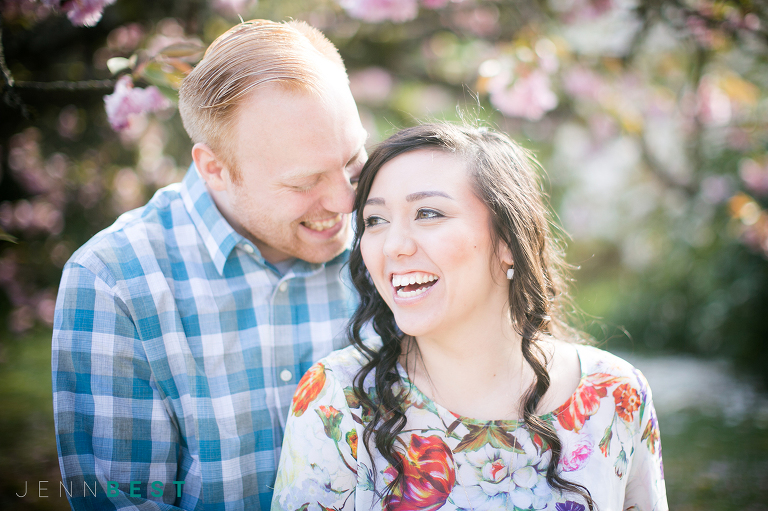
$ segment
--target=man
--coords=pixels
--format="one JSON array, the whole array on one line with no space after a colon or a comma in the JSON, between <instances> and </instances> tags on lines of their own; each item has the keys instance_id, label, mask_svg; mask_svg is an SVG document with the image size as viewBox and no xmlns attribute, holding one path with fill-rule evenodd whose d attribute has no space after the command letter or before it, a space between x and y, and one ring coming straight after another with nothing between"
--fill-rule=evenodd
<instances>
[{"instance_id":1,"label":"man","mask_svg":"<svg viewBox=\"0 0 768 511\"><path fill-rule=\"evenodd\" d=\"M344 327L354 307L350 288L342 282L356 179L366 158L365 136L338 52L319 32L305 24L252 21L238 25L215 41L180 90L180 113L193 142L193 164L182 182L159 191L145 207L128 213L77 251L65 267L56 307L52 357L55 423L63 482L73 509L268 509L288 409L298 380L314 361L345 343Z\"/></svg>"}]
</instances>

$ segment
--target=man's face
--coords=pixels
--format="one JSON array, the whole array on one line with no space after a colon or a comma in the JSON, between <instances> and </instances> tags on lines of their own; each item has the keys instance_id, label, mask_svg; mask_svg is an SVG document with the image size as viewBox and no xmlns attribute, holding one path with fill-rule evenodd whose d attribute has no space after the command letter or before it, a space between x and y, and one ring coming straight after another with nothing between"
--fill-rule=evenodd
<instances>
[{"instance_id":1,"label":"man's face","mask_svg":"<svg viewBox=\"0 0 768 511\"><path fill-rule=\"evenodd\" d=\"M267 261L277 262L293 257L314 263L327 262L342 252L351 234L349 215L352 211L357 178L367 157L364 145L367 137L348 86L339 74L329 73L323 93L319 95L301 91L289 91L278 85L270 85L256 90L241 105L233 134L236 138L235 157L239 179L227 185L229 215L235 229L253 241Z\"/></svg>"}]
</instances>

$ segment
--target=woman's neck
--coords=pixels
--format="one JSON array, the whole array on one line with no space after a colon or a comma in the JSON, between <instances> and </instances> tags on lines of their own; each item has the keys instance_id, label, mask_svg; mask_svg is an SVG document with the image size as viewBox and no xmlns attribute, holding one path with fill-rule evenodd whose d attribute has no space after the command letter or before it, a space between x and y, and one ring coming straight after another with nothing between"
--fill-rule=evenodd
<instances>
[{"instance_id":1,"label":"woman's neck","mask_svg":"<svg viewBox=\"0 0 768 511\"><path fill-rule=\"evenodd\" d=\"M401 361L406 368L413 383L429 397L452 412L478 419L506 419L519 418L519 400L532 381L533 372L523 358L520 338L509 319L494 322L485 320L459 329L455 327L440 334L410 338Z\"/></svg>"}]
</instances>

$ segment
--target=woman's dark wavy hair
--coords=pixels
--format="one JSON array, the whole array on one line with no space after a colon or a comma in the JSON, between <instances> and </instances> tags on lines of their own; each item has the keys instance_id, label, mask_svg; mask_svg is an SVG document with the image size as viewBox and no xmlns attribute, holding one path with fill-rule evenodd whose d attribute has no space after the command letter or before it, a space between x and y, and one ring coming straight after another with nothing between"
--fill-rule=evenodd
<instances>
[{"instance_id":1,"label":"woman's dark wavy hair","mask_svg":"<svg viewBox=\"0 0 768 511\"><path fill-rule=\"evenodd\" d=\"M522 339L522 354L535 373L535 380L522 398L523 422L529 431L540 435L551 449L551 459L545 478L552 489L580 494L592 510L595 505L587 488L563 479L557 470L562 445L553 426L536 415L536 409L550 385L546 355L537 342L542 332L561 339L578 340L577 332L567 325L564 309L569 302L565 290L564 267L561 249L551 235L551 225L536 172L538 166L531 154L502 134L483 128L473 128L444 123L422 125L402 130L375 148L361 173L355 202L356 218L354 245L350 257L352 280L360 296L360 305L350 321L348 333L350 340L368 359L354 379L354 390L364 409L370 411L371 419L364 427L363 442L370 455L371 438L377 450L397 472L397 477L385 488L387 493L402 483L403 462L395 447L396 438L406 425L404 394L393 392L393 385L402 381L395 365L403 352L404 335L397 326L392 312L376 290L362 258L360 243L365 228L362 210L378 171L387 163L403 153L419 150L439 151L454 154L466 162L474 192L487 206L491 214L492 239L496 247L501 240L510 250L514 261L515 273L509 287L510 314L516 329ZM360 337L361 330L370 322L384 344L378 351L366 345ZM364 391L363 382L375 370L375 394L371 397Z\"/></svg>"}]
</instances>

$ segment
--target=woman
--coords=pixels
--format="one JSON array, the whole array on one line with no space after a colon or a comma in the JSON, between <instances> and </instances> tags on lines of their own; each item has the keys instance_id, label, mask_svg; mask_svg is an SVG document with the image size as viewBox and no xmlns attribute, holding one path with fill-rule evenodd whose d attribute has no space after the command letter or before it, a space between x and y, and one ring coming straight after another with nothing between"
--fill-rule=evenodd
<instances>
[{"instance_id":1,"label":"woman","mask_svg":"<svg viewBox=\"0 0 768 511\"><path fill-rule=\"evenodd\" d=\"M351 347L334 353L311 368L298 385L287 426L272 510L336 509L440 510L543 509L562 511L635 509L644 511L667 510L657 420L644 376L623 360L597 349L573 343L579 339L564 321L561 262L550 235L548 218L530 155L504 136L487 130L437 124L405 129L384 142L372 154L361 175L356 202L356 236L349 267L362 301L350 325ZM363 341L360 333L370 321L380 339Z\"/></svg>"}]
</instances>

